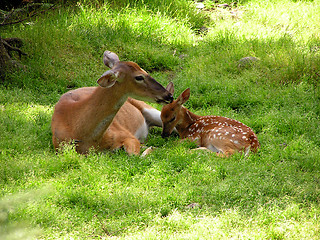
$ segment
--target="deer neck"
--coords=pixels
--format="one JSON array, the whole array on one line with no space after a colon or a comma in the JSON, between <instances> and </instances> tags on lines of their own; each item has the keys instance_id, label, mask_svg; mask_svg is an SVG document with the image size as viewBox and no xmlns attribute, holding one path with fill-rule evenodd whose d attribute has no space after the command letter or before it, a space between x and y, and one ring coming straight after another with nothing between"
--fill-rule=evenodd
<instances>
[{"instance_id":1,"label":"deer neck","mask_svg":"<svg viewBox=\"0 0 320 240\"><path fill-rule=\"evenodd\" d=\"M82 107L81 116L78 120L78 128L81 132L79 135L91 140L92 141L97 141L101 139L104 133L109 126L113 120L116 114L127 99L130 93L123 92L123 88L121 88L121 84L117 83L110 89L110 88L97 87L90 97L87 98L81 105Z\"/></svg>"},{"instance_id":2,"label":"deer neck","mask_svg":"<svg viewBox=\"0 0 320 240\"><path fill-rule=\"evenodd\" d=\"M198 120L199 116L191 112L186 108L182 106L181 110L180 111L180 116L181 120L179 122L176 126L176 128L181 138L186 138L189 133L189 127L193 124Z\"/></svg>"}]
</instances>

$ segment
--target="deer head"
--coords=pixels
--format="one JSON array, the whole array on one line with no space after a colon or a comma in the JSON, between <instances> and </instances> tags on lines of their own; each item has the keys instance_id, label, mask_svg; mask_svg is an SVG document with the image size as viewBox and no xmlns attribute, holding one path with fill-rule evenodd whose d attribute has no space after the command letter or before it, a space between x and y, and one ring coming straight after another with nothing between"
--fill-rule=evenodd
<instances>
[{"instance_id":1,"label":"deer head","mask_svg":"<svg viewBox=\"0 0 320 240\"><path fill-rule=\"evenodd\" d=\"M158 103L170 103L173 99L172 94L168 91L137 64L133 62L129 62L119 61L119 57L114 53L109 51L105 51L103 59L105 65L111 68L111 69L105 72L97 81L100 86L106 88L110 88L115 84L119 84L123 85L125 90L127 90L129 96L143 100L152 100Z\"/></svg>"}]
</instances>

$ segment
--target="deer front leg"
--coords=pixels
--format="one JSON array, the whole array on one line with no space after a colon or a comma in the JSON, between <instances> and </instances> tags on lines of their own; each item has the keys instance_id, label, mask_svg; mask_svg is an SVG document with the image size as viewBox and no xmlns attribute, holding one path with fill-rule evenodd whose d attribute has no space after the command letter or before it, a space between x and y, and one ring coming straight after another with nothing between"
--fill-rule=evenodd
<instances>
[{"instance_id":1,"label":"deer front leg","mask_svg":"<svg viewBox=\"0 0 320 240\"><path fill-rule=\"evenodd\" d=\"M104 135L102 140L99 146L101 151L102 150L106 149L111 150L115 150L124 147L125 151L130 155L139 155L140 151L140 143L138 139L128 131L120 126L121 125L115 124L113 123L107 130Z\"/></svg>"},{"instance_id":2,"label":"deer front leg","mask_svg":"<svg viewBox=\"0 0 320 240\"><path fill-rule=\"evenodd\" d=\"M123 142L123 146L126 152L130 155L139 155L140 153L140 141L133 136L131 137L126 137Z\"/></svg>"}]
</instances>

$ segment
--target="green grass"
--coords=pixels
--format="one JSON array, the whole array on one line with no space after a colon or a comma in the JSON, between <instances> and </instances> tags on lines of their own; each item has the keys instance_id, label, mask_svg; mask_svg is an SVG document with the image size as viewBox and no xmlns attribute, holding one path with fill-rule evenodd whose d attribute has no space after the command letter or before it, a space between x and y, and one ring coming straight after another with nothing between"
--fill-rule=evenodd
<instances>
[{"instance_id":1,"label":"green grass","mask_svg":"<svg viewBox=\"0 0 320 240\"><path fill-rule=\"evenodd\" d=\"M24 51L30 55L21 62L28 67L7 77L0 86L0 239L6 239L233 239L320 239L320 186L320 91L319 87L320 51L320 1L240 1L227 9L216 7L215 1L205 1L206 11L197 11L189 1L174 1L129 1L81 3L75 6L58 8L27 23L8 27L2 30L2 37L19 37L25 40ZM237 154L229 158L219 158L213 154L190 150L196 146L189 142L180 142L176 135L166 140L160 137L161 129L153 128L145 145L156 147L153 153L144 158L129 156L122 150L103 154L91 153L87 156L78 155L70 146L58 155L53 151L50 126L53 107L63 93L74 88L96 85L96 81L106 69L102 62L102 54L106 49L116 52L122 60L133 60L165 86L171 80L175 85L175 97L187 87L191 87L191 97L185 106L199 115L220 115L236 119L252 127L261 143L261 150L246 157ZM238 60L247 56L253 56L261 59L250 67L238 68ZM206 27L208 32L200 32L201 27ZM238 12L236 17L230 12Z\"/></svg>"}]
</instances>

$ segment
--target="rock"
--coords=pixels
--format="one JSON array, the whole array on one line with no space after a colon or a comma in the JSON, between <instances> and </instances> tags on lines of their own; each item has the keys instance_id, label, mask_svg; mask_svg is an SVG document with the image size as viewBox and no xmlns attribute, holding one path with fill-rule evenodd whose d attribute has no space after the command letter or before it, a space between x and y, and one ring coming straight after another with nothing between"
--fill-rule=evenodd
<instances>
[{"instance_id":1,"label":"rock","mask_svg":"<svg viewBox=\"0 0 320 240\"><path fill-rule=\"evenodd\" d=\"M217 7L222 8L226 8L230 7L229 4L225 3L226 4L221 4L217 5Z\"/></svg>"},{"instance_id":2,"label":"rock","mask_svg":"<svg viewBox=\"0 0 320 240\"><path fill-rule=\"evenodd\" d=\"M239 69L244 68L250 67L254 65L254 63L258 61L259 60L261 59L255 57L249 56L247 57L241 58L238 62L238 67Z\"/></svg>"},{"instance_id":3,"label":"rock","mask_svg":"<svg viewBox=\"0 0 320 240\"><path fill-rule=\"evenodd\" d=\"M205 8L205 5L202 3L198 3L200 2L196 3L195 2L196 6L197 9L201 9Z\"/></svg>"},{"instance_id":4,"label":"rock","mask_svg":"<svg viewBox=\"0 0 320 240\"><path fill-rule=\"evenodd\" d=\"M192 203L188 205L187 204L186 208L194 209L195 208L200 208L201 207L199 203Z\"/></svg>"}]
</instances>

